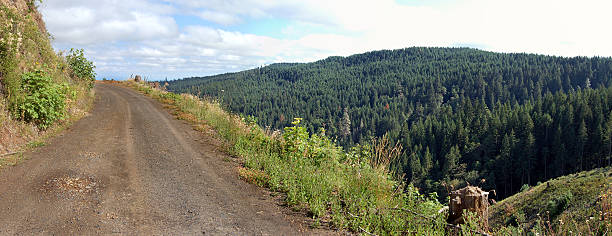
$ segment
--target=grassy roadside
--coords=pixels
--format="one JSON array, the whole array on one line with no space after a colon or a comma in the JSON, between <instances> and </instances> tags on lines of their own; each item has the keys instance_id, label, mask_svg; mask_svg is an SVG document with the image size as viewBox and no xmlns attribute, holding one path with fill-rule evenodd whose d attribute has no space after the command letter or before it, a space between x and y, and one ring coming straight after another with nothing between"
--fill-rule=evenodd
<instances>
[{"instance_id":1,"label":"grassy roadside","mask_svg":"<svg viewBox=\"0 0 612 236\"><path fill-rule=\"evenodd\" d=\"M291 127L287 127L283 133L265 131L256 125L253 118L242 118L224 111L218 102L201 100L191 95L183 94L179 95L154 89L143 83L128 81L122 83L176 109L178 118L190 121L203 130L210 126L225 143L229 152L241 158L243 166L239 171L240 176L250 182L286 194L286 203L295 209L306 210L317 223L328 224L341 229L348 229L354 232L384 235L414 234L445 235L444 215L437 213L442 206L434 196L424 196L411 186L406 186L392 178L384 161L373 162L371 157L377 153L389 153L381 148L357 147L348 152L344 151L323 134L309 134L300 124L300 120L296 119ZM388 156L381 160L393 158Z\"/></svg>"}]
</instances>

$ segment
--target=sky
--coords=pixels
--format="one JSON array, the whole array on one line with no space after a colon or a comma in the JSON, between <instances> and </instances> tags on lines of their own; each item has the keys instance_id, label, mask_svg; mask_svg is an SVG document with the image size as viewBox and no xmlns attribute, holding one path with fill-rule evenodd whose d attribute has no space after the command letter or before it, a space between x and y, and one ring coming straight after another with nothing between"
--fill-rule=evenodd
<instances>
[{"instance_id":1,"label":"sky","mask_svg":"<svg viewBox=\"0 0 612 236\"><path fill-rule=\"evenodd\" d=\"M176 79L195 76L202 76L239 71L279 62L311 62L331 56L345 56L374 50L403 48L417 46L454 47L468 47L497 52L520 52L562 56L612 56L612 13L612 1L601 0L365 0L130 0L51 0L43 1L39 8L53 39L52 44L57 51L84 47L87 57L95 63L98 78L126 79L133 74L143 75L150 80Z\"/></svg>"}]
</instances>

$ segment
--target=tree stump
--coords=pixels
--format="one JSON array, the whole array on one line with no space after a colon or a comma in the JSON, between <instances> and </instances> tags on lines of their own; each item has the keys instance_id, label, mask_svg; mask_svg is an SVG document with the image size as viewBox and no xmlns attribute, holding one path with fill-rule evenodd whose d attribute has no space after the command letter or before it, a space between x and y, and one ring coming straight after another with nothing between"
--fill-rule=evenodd
<instances>
[{"instance_id":1,"label":"tree stump","mask_svg":"<svg viewBox=\"0 0 612 236\"><path fill-rule=\"evenodd\" d=\"M484 228L488 228L488 205L489 207L488 198L489 192L483 191L478 187L472 186L468 186L458 190L452 191L450 195L449 210L449 214L447 222L453 224L461 224L465 223L463 215L463 211L465 210L476 213L480 221L481 226Z\"/></svg>"}]
</instances>

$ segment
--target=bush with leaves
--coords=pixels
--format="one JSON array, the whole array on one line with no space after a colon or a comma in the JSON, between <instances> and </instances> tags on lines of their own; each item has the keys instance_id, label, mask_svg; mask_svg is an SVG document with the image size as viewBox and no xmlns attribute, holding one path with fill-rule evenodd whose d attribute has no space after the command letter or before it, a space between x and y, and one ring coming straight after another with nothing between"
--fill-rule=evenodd
<instances>
[{"instance_id":1,"label":"bush with leaves","mask_svg":"<svg viewBox=\"0 0 612 236\"><path fill-rule=\"evenodd\" d=\"M556 196L552 199L548 201L547 205L547 209L550 213L551 216L556 216L562 213L570 204L574 196L573 195L571 191L568 191L560 195Z\"/></svg>"},{"instance_id":2,"label":"bush with leaves","mask_svg":"<svg viewBox=\"0 0 612 236\"><path fill-rule=\"evenodd\" d=\"M94 70L95 66L92 61L87 60L87 59L84 55L84 49L77 49L71 48L69 54L65 57L72 71L72 75L83 80L91 82L90 86L93 86L93 81L95 80L96 74Z\"/></svg>"},{"instance_id":3,"label":"bush with leaves","mask_svg":"<svg viewBox=\"0 0 612 236\"><path fill-rule=\"evenodd\" d=\"M55 121L63 118L64 114L65 100L65 96L64 91L66 86L54 83L51 77L44 71L40 69L38 69L32 72L27 72L22 75L22 90L24 94L21 102L17 103L13 110L19 118L20 117L25 121L35 123L39 128L44 129L48 127Z\"/></svg>"}]
</instances>

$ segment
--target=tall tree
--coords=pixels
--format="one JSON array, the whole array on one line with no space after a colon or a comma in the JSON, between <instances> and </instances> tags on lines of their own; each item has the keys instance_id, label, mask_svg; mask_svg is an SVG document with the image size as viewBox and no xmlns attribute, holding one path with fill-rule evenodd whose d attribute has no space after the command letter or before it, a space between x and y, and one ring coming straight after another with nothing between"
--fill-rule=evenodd
<instances>
[{"instance_id":1,"label":"tall tree","mask_svg":"<svg viewBox=\"0 0 612 236\"><path fill-rule=\"evenodd\" d=\"M579 168L580 166L580 171L584 170L584 147L587 142L588 136L586 125L584 121L585 120L582 120L579 127L578 132L578 141L577 139L578 145L578 156L580 159L580 163Z\"/></svg>"},{"instance_id":2,"label":"tall tree","mask_svg":"<svg viewBox=\"0 0 612 236\"><path fill-rule=\"evenodd\" d=\"M343 116L341 122L341 136L344 138L350 137L351 133L351 122L348 111L348 108L344 108Z\"/></svg>"}]
</instances>

